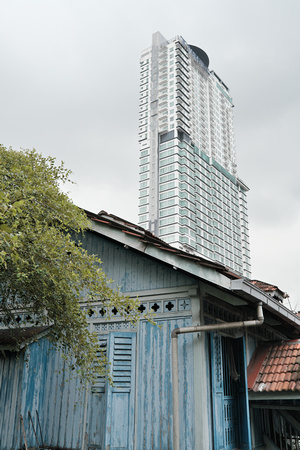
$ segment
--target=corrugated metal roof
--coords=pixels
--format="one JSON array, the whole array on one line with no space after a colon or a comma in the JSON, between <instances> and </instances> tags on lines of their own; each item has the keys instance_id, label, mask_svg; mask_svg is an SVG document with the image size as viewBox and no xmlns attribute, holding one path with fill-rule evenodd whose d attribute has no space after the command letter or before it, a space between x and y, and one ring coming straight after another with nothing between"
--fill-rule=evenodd
<instances>
[{"instance_id":1,"label":"corrugated metal roof","mask_svg":"<svg viewBox=\"0 0 300 450\"><path fill-rule=\"evenodd\" d=\"M256 350L250 362L248 369L248 389L253 392L272 392L295 391L300 391L300 340L293 340L279 343L272 343L267 345L259 346Z\"/></svg>"},{"instance_id":2,"label":"corrugated metal roof","mask_svg":"<svg viewBox=\"0 0 300 450\"><path fill-rule=\"evenodd\" d=\"M224 275L231 279L241 278L241 276L228 269L223 265L192 253L189 253L171 246L159 238L149 231L141 227L123 219L111 214L109 214L103 210L96 214L86 210L84 211L90 219L94 221L99 222L120 230L124 233L137 237L139 241L145 244L150 244L164 251L172 253L187 259L191 260L200 265L213 268Z\"/></svg>"},{"instance_id":3,"label":"corrugated metal roof","mask_svg":"<svg viewBox=\"0 0 300 450\"><path fill-rule=\"evenodd\" d=\"M204 280L227 290L230 290L237 295L245 299L250 304L257 303L257 301L262 301L263 305L269 312L282 320L288 327L285 326L282 335L292 339L299 336L300 324L299 318L288 308L282 304L282 299L286 295L276 287L267 283L260 282L260 288L257 284L258 280L251 281L245 278L221 264L210 260L196 254L178 249L165 242L150 232L141 227L105 211L101 211L97 214L84 210L91 221L91 230L96 233L113 240L135 251L140 252L150 257L170 265L175 269ZM269 290L269 285L276 289L275 291ZM272 318L268 317L269 323Z\"/></svg>"},{"instance_id":4,"label":"corrugated metal roof","mask_svg":"<svg viewBox=\"0 0 300 450\"><path fill-rule=\"evenodd\" d=\"M42 326L38 327L28 327L12 329L7 328L5 329L0 329L0 349L3 350L9 349L10 350L17 350L23 347L27 344L43 335L49 328L49 326Z\"/></svg>"}]
</instances>

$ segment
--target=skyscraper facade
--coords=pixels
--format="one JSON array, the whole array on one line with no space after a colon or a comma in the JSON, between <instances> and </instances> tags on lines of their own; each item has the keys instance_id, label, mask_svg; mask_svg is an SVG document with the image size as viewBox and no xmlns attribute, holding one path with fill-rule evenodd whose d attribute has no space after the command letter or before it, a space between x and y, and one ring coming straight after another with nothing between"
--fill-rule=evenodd
<instances>
[{"instance_id":1,"label":"skyscraper facade","mask_svg":"<svg viewBox=\"0 0 300 450\"><path fill-rule=\"evenodd\" d=\"M237 176L233 119L233 102L228 88L218 75L209 69L209 59L206 53L199 48L188 44L179 36L167 41L158 31L152 38L152 46L142 52L140 63L140 96L139 129L140 159L139 224L175 247L207 258L225 265L243 276L250 277L251 273L246 192L248 188Z\"/></svg>"}]
</instances>

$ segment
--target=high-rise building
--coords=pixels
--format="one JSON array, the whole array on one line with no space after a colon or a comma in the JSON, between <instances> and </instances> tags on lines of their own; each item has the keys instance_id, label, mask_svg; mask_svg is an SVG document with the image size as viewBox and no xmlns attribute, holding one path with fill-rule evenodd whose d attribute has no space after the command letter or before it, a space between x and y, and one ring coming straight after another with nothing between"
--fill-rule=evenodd
<instances>
[{"instance_id":1,"label":"high-rise building","mask_svg":"<svg viewBox=\"0 0 300 450\"><path fill-rule=\"evenodd\" d=\"M180 36L167 40L158 32L153 35L152 46L142 52L140 63L140 108L139 119L140 167L139 224L175 247L220 262L243 276L250 277L251 273L249 246L247 204L246 194L249 189L237 176L233 119L233 102L228 88L217 74L209 69L209 59L206 53L199 48L186 43Z\"/></svg>"}]
</instances>

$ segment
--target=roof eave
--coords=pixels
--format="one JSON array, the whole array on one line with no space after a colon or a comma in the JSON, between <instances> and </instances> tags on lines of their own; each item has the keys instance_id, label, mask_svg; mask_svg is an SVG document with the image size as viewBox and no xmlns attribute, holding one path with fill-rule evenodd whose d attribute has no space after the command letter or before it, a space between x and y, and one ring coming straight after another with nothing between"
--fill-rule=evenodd
<instances>
[{"instance_id":1,"label":"roof eave","mask_svg":"<svg viewBox=\"0 0 300 450\"><path fill-rule=\"evenodd\" d=\"M217 285L223 288L230 290L230 279L216 270L211 270L211 268L197 263L193 259L185 258L176 254L177 253L168 252L154 245L143 242L134 235L125 233L118 229L110 227L103 223L92 220L92 224L91 229L95 232L103 235L135 250L171 266L176 270L181 270L191 275Z\"/></svg>"},{"instance_id":2,"label":"roof eave","mask_svg":"<svg viewBox=\"0 0 300 450\"><path fill-rule=\"evenodd\" d=\"M296 390L298 391L294 391L266 392L258 392L248 391L248 397L249 401L262 401L269 400L267 401L276 400L293 400L300 399L300 391Z\"/></svg>"},{"instance_id":3,"label":"roof eave","mask_svg":"<svg viewBox=\"0 0 300 450\"><path fill-rule=\"evenodd\" d=\"M300 329L300 317L296 314L291 311L286 307L280 303L271 296L255 286L248 280L244 278L239 279L231 280L231 290L240 296L252 302L256 302L260 301L263 303L263 307L268 310L273 312L275 314L299 329Z\"/></svg>"}]
</instances>

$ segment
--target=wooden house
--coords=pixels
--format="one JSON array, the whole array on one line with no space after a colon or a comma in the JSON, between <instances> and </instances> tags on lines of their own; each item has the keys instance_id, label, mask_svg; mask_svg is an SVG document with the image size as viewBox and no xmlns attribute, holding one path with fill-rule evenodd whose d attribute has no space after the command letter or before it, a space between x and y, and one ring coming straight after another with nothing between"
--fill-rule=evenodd
<instances>
[{"instance_id":1,"label":"wooden house","mask_svg":"<svg viewBox=\"0 0 300 450\"><path fill-rule=\"evenodd\" d=\"M111 365L112 386L100 377L90 390L83 390L78 379L71 378L58 351L53 350L47 338L47 329L26 327L27 317L20 318L26 330L23 351L16 352L4 328L0 330L0 450L22 449L26 442L28 448L48 448L92 450L149 450L236 449L266 448L261 439L262 431L258 429L259 407L250 409L248 394L247 367L252 356L260 344L299 338L300 318L263 290L217 263L173 248L140 227L104 212L93 214L88 212L92 229L84 235L83 246L90 252L99 255L103 262L103 269L124 294L139 298L141 319L137 327L121 318L115 308L110 313L113 319L107 320L107 312L101 300L90 309L83 303L89 318L90 328L98 334L101 347L105 349ZM155 311L156 326L143 319L146 311ZM172 344L176 339L176 362L172 356ZM262 305L264 321L258 316ZM174 386L175 377L179 383Z\"/></svg>"}]
</instances>

